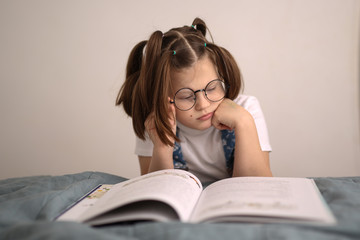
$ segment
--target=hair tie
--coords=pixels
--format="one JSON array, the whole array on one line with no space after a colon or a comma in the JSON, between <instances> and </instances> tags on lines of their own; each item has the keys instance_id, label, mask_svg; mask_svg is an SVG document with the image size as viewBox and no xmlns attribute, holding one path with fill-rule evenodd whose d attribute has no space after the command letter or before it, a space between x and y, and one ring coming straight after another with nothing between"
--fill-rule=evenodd
<instances>
[{"instance_id":1,"label":"hair tie","mask_svg":"<svg viewBox=\"0 0 360 240\"><path fill-rule=\"evenodd\" d=\"M207 45L205 41L204 45L206 48Z\"/></svg>"},{"instance_id":2,"label":"hair tie","mask_svg":"<svg viewBox=\"0 0 360 240\"><path fill-rule=\"evenodd\" d=\"M191 27L195 29L195 25L191 25Z\"/></svg>"},{"instance_id":3,"label":"hair tie","mask_svg":"<svg viewBox=\"0 0 360 240\"><path fill-rule=\"evenodd\" d=\"M176 51L173 51L173 55L176 55Z\"/></svg>"}]
</instances>

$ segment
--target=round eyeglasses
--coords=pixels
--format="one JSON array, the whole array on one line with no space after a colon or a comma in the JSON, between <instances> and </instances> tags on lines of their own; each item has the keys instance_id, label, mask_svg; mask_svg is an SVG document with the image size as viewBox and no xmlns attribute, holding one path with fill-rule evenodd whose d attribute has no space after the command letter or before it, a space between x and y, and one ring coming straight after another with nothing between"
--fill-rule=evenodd
<instances>
[{"instance_id":1,"label":"round eyeglasses","mask_svg":"<svg viewBox=\"0 0 360 240\"><path fill-rule=\"evenodd\" d=\"M212 102L217 102L221 100L225 97L227 89L226 85L223 81L219 79L216 79L209 82L204 89L200 89L195 91L189 88L182 88L180 89L175 93L174 100L170 101L170 103L174 103L176 108L180 110L185 111L189 110L195 105L196 101L196 93L200 92L204 92L204 97L205 95L206 99Z\"/></svg>"}]
</instances>

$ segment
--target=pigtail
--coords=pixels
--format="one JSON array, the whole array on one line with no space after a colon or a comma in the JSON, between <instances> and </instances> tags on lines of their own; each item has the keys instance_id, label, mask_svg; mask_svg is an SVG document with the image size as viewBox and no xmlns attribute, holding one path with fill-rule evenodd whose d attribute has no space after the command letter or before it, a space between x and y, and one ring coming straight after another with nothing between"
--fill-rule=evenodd
<instances>
[{"instance_id":1,"label":"pigtail","mask_svg":"<svg viewBox=\"0 0 360 240\"><path fill-rule=\"evenodd\" d=\"M170 146L174 146L174 141L180 141L177 137L172 130L171 124L169 121L168 111L169 103L168 97L171 90L171 78L170 74L171 68L169 63L172 58L176 57L172 50L164 52L158 65L159 67L157 72L156 79L161 79L161 81L157 81L153 93L155 97L154 102L154 113L155 125L157 133L161 141L165 144Z\"/></svg>"},{"instance_id":2,"label":"pigtail","mask_svg":"<svg viewBox=\"0 0 360 240\"><path fill-rule=\"evenodd\" d=\"M215 42L213 40L213 38L210 31L207 27L205 23L202 19L198 18L195 18L192 24L192 27L197 30L200 31L204 38L206 38L207 31L210 34L211 42Z\"/></svg>"},{"instance_id":3,"label":"pigtail","mask_svg":"<svg viewBox=\"0 0 360 240\"><path fill-rule=\"evenodd\" d=\"M162 32L156 31L151 35L149 40L138 43L132 50L129 57L126 70L126 79L119 92L116 101L116 105L123 105L126 114L132 117L133 126L135 134L141 139L145 139L145 128L144 124L146 119L153 109L153 101L154 79L158 62L161 54Z\"/></svg>"},{"instance_id":4,"label":"pigtail","mask_svg":"<svg viewBox=\"0 0 360 240\"><path fill-rule=\"evenodd\" d=\"M128 116L132 116L132 97L135 86L139 77L142 63L144 46L146 45L147 41L142 41L135 46L132 50L129 57L127 64L126 71L126 79L119 92L116 101L116 106L123 104L123 107Z\"/></svg>"},{"instance_id":5,"label":"pigtail","mask_svg":"<svg viewBox=\"0 0 360 240\"><path fill-rule=\"evenodd\" d=\"M155 31L150 37L145 47L144 56L142 61L142 65L139 77L134 89L132 100L132 107L133 111L131 116L132 118L134 131L139 138L145 139L145 128L144 124L147 118L154 108L154 97L155 77L158 65L159 60L161 56L162 32L160 31Z\"/></svg>"},{"instance_id":6,"label":"pigtail","mask_svg":"<svg viewBox=\"0 0 360 240\"><path fill-rule=\"evenodd\" d=\"M243 87L243 82L240 70L233 56L224 48L217 46L214 44L209 43L206 47L208 49L213 53L213 62L217 65L220 76L225 82L226 84L230 86L226 97L232 99L233 99L239 94Z\"/></svg>"}]
</instances>

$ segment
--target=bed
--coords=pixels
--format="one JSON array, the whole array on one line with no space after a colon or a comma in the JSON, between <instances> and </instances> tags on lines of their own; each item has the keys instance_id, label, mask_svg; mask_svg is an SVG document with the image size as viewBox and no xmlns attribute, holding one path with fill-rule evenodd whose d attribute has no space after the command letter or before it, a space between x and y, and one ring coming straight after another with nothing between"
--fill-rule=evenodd
<instances>
[{"instance_id":1,"label":"bed","mask_svg":"<svg viewBox=\"0 0 360 240\"><path fill-rule=\"evenodd\" d=\"M25 239L85 239L89 240L96 239L155 239L159 240L166 239L269 239L360 239L360 177L324 178L314 178L319 189L330 208L337 219L337 226L321 226L294 224L284 224L274 223L270 224L244 223L195 224L176 222L163 223L153 222L141 222L133 224L118 224L94 228L81 223L53 221L62 211L96 186L103 183L114 184L125 180L125 178L101 172L84 172L80 173L58 176L38 176L6 179L0 181L0 239L4 240Z\"/></svg>"}]
</instances>

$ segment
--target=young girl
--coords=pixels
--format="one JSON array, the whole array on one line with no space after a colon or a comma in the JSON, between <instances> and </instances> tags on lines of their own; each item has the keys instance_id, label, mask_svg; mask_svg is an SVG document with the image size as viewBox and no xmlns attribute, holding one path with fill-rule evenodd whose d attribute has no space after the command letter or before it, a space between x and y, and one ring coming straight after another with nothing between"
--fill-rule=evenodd
<instances>
[{"instance_id":1,"label":"young girl","mask_svg":"<svg viewBox=\"0 0 360 240\"><path fill-rule=\"evenodd\" d=\"M202 182L213 181L232 176L272 176L269 164L269 152L271 148L269 142L266 124L259 104L256 98L239 94L242 89L242 80L240 71L232 55L225 49L205 39L207 28L203 20L196 18L191 26L186 26L172 29L165 33L157 31L150 36L149 40L138 43L133 49L129 57L126 72L126 79L120 90L116 103L123 106L126 113L132 117L134 131L137 136L136 143L136 151L140 164L141 174L164 169L176 168L185 169L197 175Z\"/></svg>"}]
</instances>

